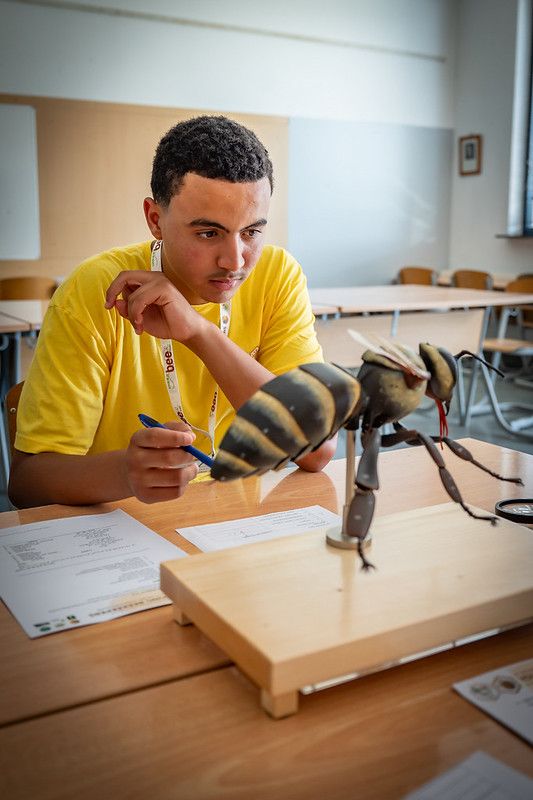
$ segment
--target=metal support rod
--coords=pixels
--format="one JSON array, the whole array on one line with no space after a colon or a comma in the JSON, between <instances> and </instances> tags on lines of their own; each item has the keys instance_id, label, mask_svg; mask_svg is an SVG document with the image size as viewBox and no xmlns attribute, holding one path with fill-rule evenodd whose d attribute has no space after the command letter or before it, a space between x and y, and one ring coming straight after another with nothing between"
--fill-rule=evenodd
<instances>
[{"instance_id":1,"label":"metal support rod","mask_svg":"<svg viewBox=\"0 0 533 800\"><path fill-rule=\"evenodd\" d=\"M345 492L345 502L343 508L341 524L337 524L327 529L326 534L326 540L328 544L336 548L354 550L358 548L359 541L356 536L349 536L345 534L346 526L346 520L350 506L355 491L356 432L352 430L346 430L346 469Z\"/></svg>"},{"instance_id":2,"label":"metal support rod","mask_svg":"<svg viewBox=\"0 0 533 800\"><path fill-rule=\"evenodd\" d=\"M345 501L343 509L342 522L342 533L345 534L346 528L346 518L350 504L354 494L355 465L356 451L355 442L356 432L353 430L346 430L346 465L345 488Z\"/></svg>"}]
</instances>

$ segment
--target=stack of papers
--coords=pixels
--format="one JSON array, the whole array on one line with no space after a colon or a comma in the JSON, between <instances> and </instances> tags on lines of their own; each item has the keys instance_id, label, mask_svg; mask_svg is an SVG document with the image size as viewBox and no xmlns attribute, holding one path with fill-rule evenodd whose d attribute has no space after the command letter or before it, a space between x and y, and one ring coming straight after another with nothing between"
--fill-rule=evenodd
<instances>
[{"instance_id":1,"label":"stack of papers","mask_svg":"<svg viewBox=\"0 0 533 800\"><path fill-rule=\"evenodd\" d=\"M2 599L29 636L34 638L74 627L100 622L158 606L166 605L171 602L159 589L160 562L185 556L185 552L155 533L120 509L109 513L48 520L0 530L0 589Z\"/></svg>"}]
</instances>

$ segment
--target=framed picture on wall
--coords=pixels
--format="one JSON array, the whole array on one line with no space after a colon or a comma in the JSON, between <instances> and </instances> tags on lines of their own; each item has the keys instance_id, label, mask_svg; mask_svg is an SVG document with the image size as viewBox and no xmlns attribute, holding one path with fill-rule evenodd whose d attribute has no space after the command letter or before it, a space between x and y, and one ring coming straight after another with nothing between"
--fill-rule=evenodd
<instances>
[{"instance_id":1,"label":"framed picture on wall","mask_svg":"<svg viewBox=\"0 0 533 800\"><path fill-rule=\"evenodd\" d=\"M471 175L480 174L481 170L482 142L481 135L470 134L459 138L459 175Z\"/></svg>"}]
</instances>

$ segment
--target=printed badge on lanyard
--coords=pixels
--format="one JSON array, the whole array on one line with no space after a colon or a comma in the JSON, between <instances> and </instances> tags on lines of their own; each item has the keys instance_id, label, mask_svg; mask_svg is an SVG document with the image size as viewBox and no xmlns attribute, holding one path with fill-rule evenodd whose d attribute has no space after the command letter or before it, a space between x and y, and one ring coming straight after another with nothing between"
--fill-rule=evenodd
<instances>
[{"instance_id":1,"label":"printed badge on lanyard","mask_svg":"<svg viewBox=\"0 0 533 800\"><path fill-rule=\"evenodd\" d=\"M177 417L190 427L194 431L207 437L211 451L209 455L213 458L215 457L215 437L216 415L218 396L218 386L216 386L209 412L207 430L196 427L187 420L183 411L179 386L179 381L173 354L172 339L160 339L160 348L163 372L171 404ZM231 316L231 302L220 304L220 328L223 334L228 336ZM151 254L151 271L162 271L162 261L161 257L162 241L156 239ZM199 463L199 472L209 471L209 466Z\"/></svg>"}]
</instances>

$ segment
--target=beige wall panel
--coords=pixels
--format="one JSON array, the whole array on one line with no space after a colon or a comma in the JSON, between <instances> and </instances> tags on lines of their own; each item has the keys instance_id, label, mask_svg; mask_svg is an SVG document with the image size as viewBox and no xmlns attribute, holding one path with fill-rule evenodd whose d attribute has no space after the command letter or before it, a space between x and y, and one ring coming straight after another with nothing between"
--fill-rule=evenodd
<instances>
[{"instance_id":1,"label":"beige wall panel","mask_svg":"<svg viewBox=\"0 0 533 800\"><path fill-rule=\"evenodd\" d=\"M200 113L220 113L190 110L0 95L0 102L27 104L36 108L38 150L41 235L41 258L33 261L0 261L0 277L27 275L66 276L83 259L108 248L144 240L150 237L142 211L142 199L150 193L149 184L153 155L160 137L175 123ZM266 241L287 246L287 208L288 118L231 114L227 115L250 127L265 144L273 161L276 181Z\"/></svg>"}]
</instances>

